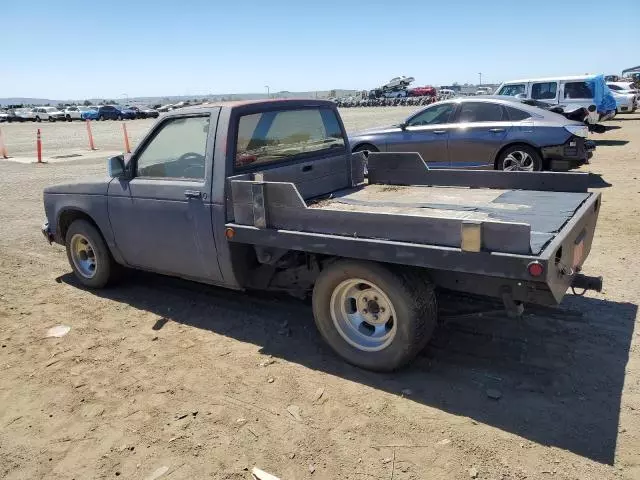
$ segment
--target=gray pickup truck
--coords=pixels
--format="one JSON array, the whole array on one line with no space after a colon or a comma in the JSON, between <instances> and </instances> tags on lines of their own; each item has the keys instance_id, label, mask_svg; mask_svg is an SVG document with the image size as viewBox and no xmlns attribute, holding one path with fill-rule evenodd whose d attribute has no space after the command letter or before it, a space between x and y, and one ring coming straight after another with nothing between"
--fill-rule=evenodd
<instances>
[{"instance_id":1,"label":"gray pickup truck","mask_svg":"<svg viewBox=\"0 0 640 480\"><path fill-rule=\"evenodd\" d=\"M327 343L347 361L370 370L389 371L408 363L427 343L437 322L436 291L446 289L501 298L509 314L521 314L523 303L558 304L569 287L600 290L602 279L579 273L590 250L600 204L600 194L588 192L588 174L431 170L417 153L351 153L343 123L333 102L314 100L268 100L179 109L161 117L132 155L109 158L107 178L49 187L44 190L45 224L42 231L47 239L65 245L71 267L81 283L90 288L103 288L128 266L233 289L285 291L301 297L311 294L316 325Z\"/></svg>"}]
</instances>

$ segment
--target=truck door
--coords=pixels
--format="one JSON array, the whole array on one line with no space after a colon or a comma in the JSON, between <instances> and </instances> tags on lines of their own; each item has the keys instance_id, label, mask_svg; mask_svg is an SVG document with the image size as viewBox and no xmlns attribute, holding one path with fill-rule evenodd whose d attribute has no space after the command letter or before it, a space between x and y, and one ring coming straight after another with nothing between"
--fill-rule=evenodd
<instances>
[{"instance_id":1,"label":"truck door","mask_svg":"<svg viewBox=\"0 0 640 480\"><path fill-rule=\"evenodd\" d=\"M408 119L404 128L389 134L386 139L387 151L396 152L419 152L430 168L440 168L449 166L447 143L449 131L453 126L450 122L456 107L456 103L438 103L424 109Z\"/></svg>"},{"instance_id":2,"label":"truck door","mask_svg":"<svg viewBox=\"0 0 640 480\"><path fill-rule=\"evenodd\" d=\"M448 147L450 164L451 168L493 168L496 155L512 125L503 106L497 103L487 102L461 102L456 117L454 127L450 129Z\"/></svg>"},{"instance_id":3,"label":"truck door","mask_svg":"<svg viewBox=\"0 0 640 480\"><path fill-rule=\"evenodd\" d=\"M216 283L220 283L222 279L212 227L211 188L214 140L218 113L189 114L169 117L151 132L130 159L131 179L116 179L110 183L108 198L109 216L117 246L127 264L144 269L177 276Z\"/></svg>"}]
</instances>

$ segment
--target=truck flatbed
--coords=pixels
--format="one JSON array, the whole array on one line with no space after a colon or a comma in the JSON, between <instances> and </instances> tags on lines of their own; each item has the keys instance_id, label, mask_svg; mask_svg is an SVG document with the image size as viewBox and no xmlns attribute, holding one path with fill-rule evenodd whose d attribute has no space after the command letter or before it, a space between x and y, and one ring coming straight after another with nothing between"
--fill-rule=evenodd
<instances>
[{"instance_id":1,"label":"truck flatbed","mask_svg":"<svg viewBox=\"0 0 640 480\"><path fill-rule=\"evenodd\" d=\"M569 220L580 206L590 195L586 192L578 193L492 189L474 189L458 187L426 186L378 185L374 184L352 189L347 189L337 192L330 198L309 204L310 208L336 211L359 212L422 217L437 219L452 219L472 221L494 221L530 224L530 253L539 254Z\"/></svg>"}]
</instances>

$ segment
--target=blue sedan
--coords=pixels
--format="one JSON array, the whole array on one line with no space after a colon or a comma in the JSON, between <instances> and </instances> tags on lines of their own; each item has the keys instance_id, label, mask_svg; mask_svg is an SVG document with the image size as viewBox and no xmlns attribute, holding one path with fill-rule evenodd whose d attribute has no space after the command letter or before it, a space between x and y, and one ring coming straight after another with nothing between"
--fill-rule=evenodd
<instances>
[{"instance_id":1,"label":"blue sedan","mask_svg":"<svg viewBox=\"0 0 640 480\"><path fill-rule=\"evenodd\" d=\"M92 106L88 107L78 107L79 109L82 108L81 113L81 119L84 120L97 120L98 118L98 108L100 107L95 107Z\"/></svg>"},{"instance_id":2,"label":"blue sedan","mask_svg":"<svg viewBox=\"0 0 640 480\"><path fill-rule=\"evenodd\" d=\"M349 137L353 152L365 151L418 152L431 168L494 169L512 171L535 171L548 170L565 171L587 163L594 148L593 142L587 142L588 129L583 123L572 121L558 114L507 99L492 97L467 97L438 102L416 112L400 124L368 130Z\"/></svg>"}]
</instances>

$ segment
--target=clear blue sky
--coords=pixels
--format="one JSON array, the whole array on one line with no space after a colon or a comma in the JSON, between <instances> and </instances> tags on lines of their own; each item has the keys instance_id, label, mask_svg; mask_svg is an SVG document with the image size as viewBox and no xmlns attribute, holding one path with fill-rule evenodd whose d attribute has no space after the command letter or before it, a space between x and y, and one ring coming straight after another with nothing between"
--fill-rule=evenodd
<instances>
[{"instance_id":1,"label":"clear blue sky","mask_svg":"<svg viewBox=\"0 0 640 480\"><path fill-rule=\"evenodd\" d=\"M521 77L589 73L619 73L623 68L640 64L640 0L593 1L583 0L533 0L525 1L459 0L437 1L417 0L389 1L367 0L265 0L259 1L227 0L4 0L0 9L3 29L0 44L0 97L39 97L55 99L119 98L123 96L202 95L212 93L264 92L266 84L274 91L326 90L333 88L371 89L398 75L414 75L417 84L477 83L479 71L485 83Z\"/></svg>"}]
</instances>

